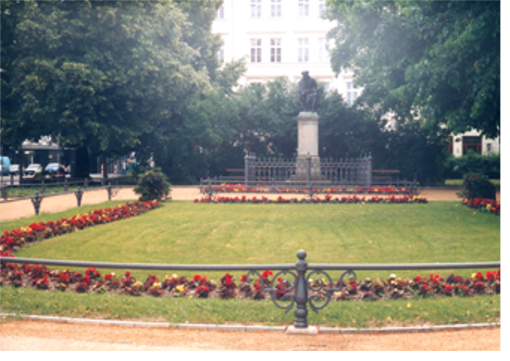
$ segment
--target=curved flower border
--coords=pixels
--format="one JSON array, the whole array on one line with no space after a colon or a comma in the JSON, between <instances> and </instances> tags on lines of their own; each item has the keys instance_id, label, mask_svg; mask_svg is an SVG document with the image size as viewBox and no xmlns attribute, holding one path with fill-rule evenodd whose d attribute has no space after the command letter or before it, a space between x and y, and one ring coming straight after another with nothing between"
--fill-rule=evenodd
<instances>
[{"instance_id":1,"label":"curved flower border","mask_svg":"<svg viewBox=\"0 0 510 361\"><path fill-rule=\"evenodd\" d=\"M250 203L254 204L267 203L287 204L292 203L332 203L336 204L343 203L390 203L394 204L413 203L429 203L426 197L412 195L381 197L377 196L367 197L350 196L334 197L328 194L323 197L304 198L306 197L299 198L295 197L291 198L285 198L281 196L270 198L263 196L259 198L245 196L247 195L233 197L223 196L195 198L194 203Z\"/></svg>"},{"instance_id":2,"label":"curved flower border","mask_svg":"<svg viewBox=\"0 0 510 361\"><path fill-rule=\"evenodd\" d=\"M495 200L480 198L475 198L473 199L463 199L463 204L469 207L480 210L481 211L491 213L498 215L500 215L500 202L495 201Z\"/></svg>"},{"instance_id":3,"label":"curved flower border","mask_svg":"<svg viewBox=\"0 0 510 361\"><path fill-rule=\"evenodd\" d=\"M307 194L309 193L309 188L267 188L245 187L244 184L223 183L217 186L211 186L213 192L232 193L230 192L251 193L294 193L298 194L302 193ZM342 188L338 188L312 189L313 193L317 193L320 191L321 193L340 194L350 193L363 194L411 194L410 189L406 188L398 188L394 186L384 185L370 188L359 188L358 186ZM205 193L209 192L209 187L207 186L203 188ZM259 184L260 187L268 187L268 184Z\"/></svg>"}]
</instances>

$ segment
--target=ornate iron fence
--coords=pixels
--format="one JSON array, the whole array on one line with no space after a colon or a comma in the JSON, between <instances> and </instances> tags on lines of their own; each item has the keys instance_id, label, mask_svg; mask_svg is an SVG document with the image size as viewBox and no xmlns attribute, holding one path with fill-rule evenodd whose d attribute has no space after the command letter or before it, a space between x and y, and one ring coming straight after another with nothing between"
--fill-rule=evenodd
<instances>
[{"instance_id":1,"label":"ornate iron fence","mask_svg":"<svg viewBox=\"0 0 510 361\"><path fill-rule=\"evenodd\" d=\"M245 156L245 187L253 186L260 183L277 182L284 182L290 185L301 185L348 186L371 187L372 183L372 160L371 155L364 156L359 158L349 158L337 160L330 158L321 159L317 157L299 157L295 159L267 158L258 158L253 154L249 154Z\"/></svg>"},{"instance_id":2,"label":"ornate iron fence","mask_svg":"<svg viewBox=\"0 0 510 361\"><path fill-rule=\"evenodd\" d=\"M334 293L342 290L346 276L356 279L356 270L428 270L451 269L475 269L500 268L501 262L464 263L404 264L308 264L306 260L306 253L303 249L297 252L298 261L294 264L227 265L179 265L157 264L141 264L69 261L23 258L0 257L0 263L42 264L47 265L85 268L89 267L119 269L190 271L247 271L247 282L252 282L254 277L259 278L262 291L269 294L272 301L277 307L288 312L295 308L295 328L303 329L308 327L308 306L316 313L327 306L331 300ZM265 285L261 270L279 270L274 276L269 286ZM332 278L326 271L343 271L338 281L334 283ZM279 292L284 294L283 298L278 296Z\"/></svg>"}]
</instances>

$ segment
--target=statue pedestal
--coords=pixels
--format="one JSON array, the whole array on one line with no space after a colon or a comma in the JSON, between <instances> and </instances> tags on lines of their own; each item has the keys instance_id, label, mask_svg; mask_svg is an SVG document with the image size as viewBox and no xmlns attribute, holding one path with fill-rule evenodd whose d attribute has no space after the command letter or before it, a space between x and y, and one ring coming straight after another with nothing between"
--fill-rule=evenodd
<instances>
[{"instance_id":1,"label":"statue pedestal","mask_svg":"<svg viewBox=\"0 0 510 361\"><path fill-rule=\"evenodd\" d=\"M299 181L307 181L309 176L310 181L316 181L321 180L320 167L320 159L318 155L318 132L319 116L314 112L300 112L297 118L298 122L298 144L296 164L296 173L292 180ZM308 163L308 157L310 157L310 163Z\"/></svg>"},{"instance_id":2,"label":"statue pedestal","mask_svg":"<svg viewBox=\"0 0 510 361\"><path fill-rule=\"evenodd\" d=\"M312 157L318 157L318 126L319 116L314 112L300 112L297 118L298 122L298 149L297 153L298 157L304 156L305 157L309 155Z\"/></svg>"}]
</instances>

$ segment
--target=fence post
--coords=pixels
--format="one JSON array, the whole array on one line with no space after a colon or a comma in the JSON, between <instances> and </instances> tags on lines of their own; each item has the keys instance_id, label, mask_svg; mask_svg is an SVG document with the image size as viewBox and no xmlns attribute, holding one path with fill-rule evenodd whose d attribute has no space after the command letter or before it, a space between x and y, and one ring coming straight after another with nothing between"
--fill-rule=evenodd
<instances>
[{"instance_id":1,"label":"fence post","mask_svg":"<svg viewBox=\"0 0 510 361\"><path fill-rule=\"evenodd\" d=\"M1 192L2 198L5 200L7 200L8 197L7 192L7 187L2 185Z\"/></svg>"},{"instance_id":2,"label":"fence post","mask_svg":"<svg viewBox=\"0 0 510 361\"><path fill-rule=\"evenodd\" d=\"M212 191L212 181L210 177L208 180L208 190L209 200L211 200L213 192Z\"/></svg>"},{"instance_id":3,"label":"fence post","mask_svg":"<svg viewBox=\"0 0 510 361\"><path fill-rule=\"evenodd\" d=\"M249 154L246 154L244 158L245 162L245 188L247 188L249 183L249 158L250 160Z\"/></svg>"},{"instance_id":4,"label":"fence post","mask_svg":"<svg viewBox=\"0 0 510 361\"><path fill-rule=\"evenodd\" d=\"M81 187L78 187L78 189L75 193L75 194L77 201L77 206L80 207L81 207L81 203L83 194L83 190L82 192Z\"/></svg>"},{"instance_id":5,"label":"fence post","mask_svg":"<svg viewBox=\"0 0 510 361\"><path fill-rule=\"evenodd\" d=\"M372 188L372 158L371 153L370 151L368 158L368 188Z\"/></svg>"},{"instance_id":6,"label":"fence post","mask_svg":"<svg viewBox=\"0 0 510 361\"><path fill-rule=\"evenodd\" d=\"M87 190L88 190L88 179L87 177L84 181L84 189Z\"/></svg>"},{"instance_id":7,"label":"fence post","mask_svg":"<svg viewBox=\"0 0 510 361\"><path fill-rule=\"evenodd\" d=\"M68 191L68 185L69 187L68 183L67 178L65 178L64 183L64 190L66 194Z\"/></svg>"},{"instance_id":8,"label":"fence post","mask_svg":"<svg viewBox=\"0 0 510 361\"><path fill-rule=\"evenodd\" d=\"M111 182L109 182L107 187L108 199L110 201L111 201L112 195L112 189Z\"/></svg>"},{"instance_id":9,"label":"fence post","mask_svg":"<svg viewBox=\"0 0 510 361\"><path fill-rule=\"evenodd\" d=\"M10 175L10 181L12 187L14 184L14 175L12 172Z\"/></svg>"},{"instance_id":10,"label":"fence post","mask_svg":"<svg viewBox=\"0 0 510 361\"><path fill-rule=\"evenodd\" d=\"M45 182L46 181L42 180L42 186L41 193L44 194L45 194L46 187L45 186Z\"/></svg>"},{"instance_id":11,"label":"fence post","mask_svg":"<svg viewBox=\"0 0 510 361\"><path fill-rule=\"evenodd\" d=\"M297 253L298 260L296 263L296 268L298 276L295 294L296 309L294 313L295 313L295 321L294 328L308 328L307 318L308 312L306 305L308 301L307 284L306 285L305 275L307 270L306 253L304 250L299 250Z\"/></svg>"},{"instance_id":12,"label":"fence post","mask_svg":"<svg viewBox=\"0 0 510 361\"><path fill-rule=\"evenodd\" d=\"M31 200L33 204L35 211L36 215L39 215L40 207L40 205L42 201L43 197L38 194L38 192L36 192L35 195L35 197L32 197Z\"/></svg>"}]
</instances>

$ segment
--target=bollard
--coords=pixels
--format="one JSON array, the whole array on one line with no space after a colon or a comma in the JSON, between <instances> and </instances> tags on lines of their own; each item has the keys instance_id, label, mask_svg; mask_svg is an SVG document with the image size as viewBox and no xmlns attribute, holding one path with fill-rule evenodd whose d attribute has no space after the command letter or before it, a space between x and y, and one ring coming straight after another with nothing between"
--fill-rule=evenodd
<instances>
[{"instance_id":1,"label":"bollard","mask_svg":"<svg viewBox=\"0 0 510 361\"><path fill-rule=\"evenodd\" d=\"M1 193L3 199L6 200L7 200L8 197L7 192L7 188L6 186L2 186Z\"/></svg>"},{"instance_id":2,"label":"bollard","mask_svg":"<svg viewBox=\"0 0 510 361\"><path fill-rule=\"evenodd\" d=\"M42 183L41 194L43 194L44 196L46 188L45 183L44 179L43 181L42 179Z\"/></svg>"},{"instance_id":3,"label":"bollard","mask_svg":"<svg viewBox=\"0 0 510 361\"><path fill-rule=\"evenodd\" d=\"M77 201L77 206L80 207L81 207L81 203L83 194L83 190L82 192L81 187L78 187L78 189L75 193L75 194Z\"/></svg>"},{"instance_id":4,"label":"bollard","mask_svg":"<svg viewBox=\"0 0 510 361\"><path fill-rule=\"evenodd\" d=\"M42 201L43 197L38 194L38 192L36 192L35 195L35 197L32 197L31 200L33 204L35 210L35 214L38 215L39 215L40 207L40 205Z\"/></svg>"},{"instance_id":5,"label":"bollard","mask_svg":"<svg viewBox=\"0 0 510 361\"><path fill-rule=\"evenodd\" d=\"M112 189L111 182L109 182L107 187L108 199L110 201L111 201L112 195Z\"/></svg>"}]
</instances>

